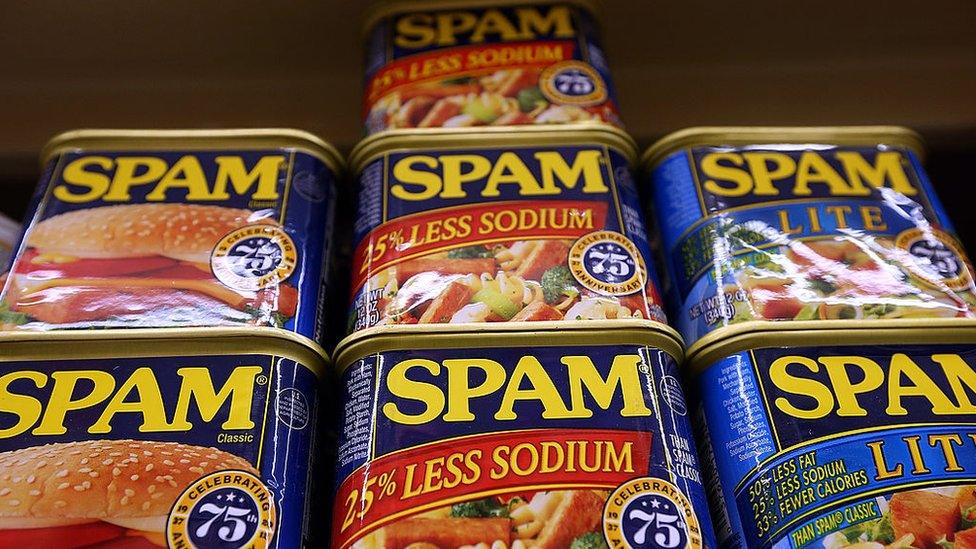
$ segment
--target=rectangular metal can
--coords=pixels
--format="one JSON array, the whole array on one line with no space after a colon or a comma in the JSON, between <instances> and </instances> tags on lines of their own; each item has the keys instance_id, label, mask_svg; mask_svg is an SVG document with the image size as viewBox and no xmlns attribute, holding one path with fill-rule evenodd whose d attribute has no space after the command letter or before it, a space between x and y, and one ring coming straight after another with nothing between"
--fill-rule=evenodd
<instances>
[{"instance_id":1,"label":"rectangular metal can","mask_svg":"<svg viewBox=\"0 0 976 549\"><path fill-rule=\"evenodd\" d=\"M147 131L85 130L63 134L51 140L44 153L45 169L33 201L12 268L0 288L0 324L4 329L36 330L210 326L271 326L319 340L324 314L336 181L342 160L331 146L308 133L292 130L193 130Z\"/></svg>"},{"instance_id":2,"label":"rectangular metal can","mask_svg":"<svg viewBox=\"0 0 976 549\"><path fill-rule=\"evenodd\" d=\"M363 110L367 135L399 128L427 128L582 123L621 125L613 87L590 2L579 0L471 0L450 2L388 2L375 9L366 24L366 75Z\"/></svg>"},{"instance_id":3,"label":"rectangular metal can","mask_svg":"<svg viewBox=\"0 0 976 549\"><path fill-rule=\"evenodd\" d=\"M268 328L201 328L193 330L107 330L95 332L0 333L0 545L7 547L52 547L98 549L207 548L292 548L306 546L310 524L310 490L318 424L320 378L328 364L323 351L296 335Z\"/></svg>"},{"instance_id":4,"label":"rectangular metal can","mask_svg":"<svg viewBox=\"0 0 976 549\"><path fill-rule=\"evenodd\" d=\"M391 324L471 323L644 318L665 322L640 204L631 169L633 143L623 132L610 128L534 128L472 132L441 130L435 133L399 133L366 139L352 154L359 195L352 268L350 331Z\"/></svg>"},{"instance_id":5,"label":"rectangular metal can","mask_svg":"<svg viewBox=\"0 0 976 549\"><path fill-rule=\"evenodd\" d=\"M791 548L970 547L976 537L976 408L976 321L953 319L928 319L921 321L891 321L880 326L857 321L820 322L814 329L804 322L733 327L733 335L689 351L692 371L696 373L697 411L703 466L713 503L716 532L722 547Z\"/></svg>"},{"instance_id":6,"label":"rectangular metal can","mask_svg":"<svg viewBox=\"0 0 976 549\"><path fill-rule=\"evenodd\" d=\"M716 548L678 370L681 347L675 331L647 320L627 323L572 324L544 323L531 332L512 325L472 328L435 326L424 329L392 328L351 336L341 343L338 358L344 414L340 422L332 539L335 548L386 549L409 547L575 548L626 547Z\"/></svg>"},{"instance_id":7,"label":"rectangular metal can","mask_svg":"<svg viewBox=\"0 0 976 549\"><path fill-rule=\"evenodd\" d=\"M650 148L644 157L652 205L659 219L672 319L688 344L721 327L752 320L890 319L924 317L972 317L976 299L972 267L920 162L921 139L908 129L891 127L855 127L847 128L695 128L673 134Z\"/></svg>"}]
</instances>

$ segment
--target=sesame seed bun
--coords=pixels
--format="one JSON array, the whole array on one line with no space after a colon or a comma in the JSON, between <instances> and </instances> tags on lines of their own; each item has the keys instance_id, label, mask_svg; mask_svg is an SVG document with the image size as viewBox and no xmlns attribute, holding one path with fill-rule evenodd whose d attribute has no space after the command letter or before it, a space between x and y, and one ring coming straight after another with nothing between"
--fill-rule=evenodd
<instances>
[{"instance_id":1,"label":"sesame seed bun","mask_svg":"<svg viewBox=\"0 0 976 549\"><path fill-rule=\"evenodd\" d=\"M258 474L254 467L241 457L216 449L177 443L127 440L95 440L30 447L0 454L0 529L33 528L60 526L95 520L100 520L139 530L161 532L165 530L166 517L175 501L188 485L207 474L221 470L236 469Z\"/></svg>"},{"instance_id":2,"label":"sesame seed bun","mask_svg":"<svg viewBox=\"0 0 976 549\"><path fill-rule=\"evenodd\" d=\"M186 261L204 263L208 262L213 248L221 238L233 230L249 224L271 224L276 223L262 214L243 209L177 203L173 204L133 204L101 207L72 211L54 216L39 223L30 230L27 244L45 253L57 253L88 258L126 258L160 256Z\"/></svg>"}]
</instances>

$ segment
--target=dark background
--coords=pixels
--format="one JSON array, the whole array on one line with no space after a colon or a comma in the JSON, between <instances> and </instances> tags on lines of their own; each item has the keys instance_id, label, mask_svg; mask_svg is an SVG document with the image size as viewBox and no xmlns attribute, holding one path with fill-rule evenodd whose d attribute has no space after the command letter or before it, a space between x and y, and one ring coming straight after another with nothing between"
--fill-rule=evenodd
<instances>
[{"instance_id":1,"label":"dark background","mask_svg":"<svg viewBox=\"0 0 976 549\"><path fill-rule=\"evenodd\" d=\"M928 169L965 242L976 242L976 220L969 210L969 167L976 158L976 3L969 0L863 0L856 2L754 0L749 2L604 0L600 9L604 39L626 124L642 145L683 126L732 124L831 125L850 124L903 124L921 131L930 145ZM63 130L82 127L235 127L290 126L315 131L347 152L360 136L361 25L367 2L348 0L207 0L95 0L80 2L57 0L1 0L0 5L0 211L21 217L38 172L37 153L48 138Z\"/></svg>"}]
</instances>

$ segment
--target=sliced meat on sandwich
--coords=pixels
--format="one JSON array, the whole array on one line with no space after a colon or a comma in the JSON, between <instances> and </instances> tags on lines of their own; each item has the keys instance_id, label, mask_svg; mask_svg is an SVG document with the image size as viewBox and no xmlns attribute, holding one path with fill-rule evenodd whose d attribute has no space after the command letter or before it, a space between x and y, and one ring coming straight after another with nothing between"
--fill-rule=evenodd
<instances>
[{"instance_id":1,"label":"sliced meat on sandwich","mask_svg":"<svg viewBox=\"0 0 976 549\"><path fill-rule=\"evenodd\" d=\"M196 480L210 473L226 470L241 470L257 475L253 466L242 458L217 449L174 443L127 440L99 440L36 446L0 454L0 547L55 547L59 549L113 547L125 538L140 537L140 543L125 543L134 547L166 546L165 535L167 518L174 503L183 491Z\"/></svg>"},{"instance_id":2,"label":"sliced meat on sandwich","mask_svg":"<svg viewBox=\"0 0 976 549\"><path fill-rule=\"evenodd\" d=\"M250 225L276 223L261 213L243 209L183 204L135 204L76 210L54 216L39 223L29 231L26 242L29 249L17 260L4 292L4 301L10 310L27 315L24 321L70 327L135 325L140 326L203 325L239 323L279 324L294 314L298 302L295 287L283 283L255 292L229 288L214 277L210 265L211 254L221 238L238 228Z\"/></svg>"}]
</instances>

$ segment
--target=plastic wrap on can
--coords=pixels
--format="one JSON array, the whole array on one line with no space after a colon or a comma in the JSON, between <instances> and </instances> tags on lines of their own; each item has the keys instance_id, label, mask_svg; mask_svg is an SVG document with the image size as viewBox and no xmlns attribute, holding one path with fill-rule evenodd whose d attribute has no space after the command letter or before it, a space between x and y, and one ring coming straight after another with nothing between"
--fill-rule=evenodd
<instances>
[{"instance_id":1,"label":"plastic wrap on can","mask_svg":"<svg viewBox=\"0 0 976 549\"><path fill-rule=\"evenodd\" d=\"M972 317L976 300L971 265L920 162L922 146L917 135L902 128L872 127L868 128L704 128L681 131L662 140L644 155L652 200L662 234L672 318L688 344L721 327L753 320L807 320Z\"/></svg>"},{"instance_id":2,"label":"plastic wrap on can","mask_svg":"<svg viewBox=\"0 0 976 549\"><path fill-rule=\"evenodd\" d=\"M340 428L332 538L333 548L385 549L408 547L615 547L690 548L715 547L686 403L679 380L680 345L674 331L653 322L605 323L599 325L544 323L531 332L517 326L393 328L351 336L340 345L339 366L344 408Z\"/></svg>"},{"instance_id":3,"label":"plastic wrap on can","mask_svg":"<svg viewBox=\"0 0 976 549\"><path fill-rule=\"evenodd\" d=\"M692 369L697 373L697 422L701 428L702 462L714 510L716 532L722 547L855 549L888 547L923 548L968 547L976 537L976 383L976 323L970 320L934 319L887 323L881 328L857 321L840 321L810 329L795 321L790 329L767 331L760 328L691 352Z\"/></svg>"},{"instance_id":4,"label":"plastic wrap on can","mask_svg":"<svg viewBox=\"0 0 976 549\"><path fill-rule=\"evenodd\" d=\"M367 134L401 128L465 127L581 123L620 125L614 91L590 4L582 1L495 1L475 0L464 2L395 2L379 5L366 24L366 75L363 109Z\"/></svg>"},{"instance_id":5,"label":"plastic wrap on can","mask_svg":"<svg viewBox=\"0 0 976 549\"><path fill-rule=\"evenodd\" d=\"M5 329L32 330L269 325L319 341L325 304L336 178L341 161L333 148L310 134L291 130L143 131L86 130L64 134L51 141L44 155L46 167L31 206L13 265L0 292L0 325Z\"/></svg>"},{"instance_id":6,"label":"plastic wrap on can","mask_svg":"<svg viewBox=\"0 0 976 549\"><path fill-rule=\"evenodd\" d=\"M328 366L325 354L297 335L268 328L202 328L198 329L29 332L0 333L0 506L0 544L4 547L62 547L94 549L140 549L193 547L199 549L290 548L309 546L312 514L310 487L314 486L313 459L319 422L319 377Z\"/></svg>"},{"instance_id":7,"label":"plastic wrap on can","mask_svg":"<svg viewBox=\"0 0 976 549\"><path fill-rule=\"evenodd\" d=\"M367 139L353 153L359 196L352 269L350 331L381 325L426 324L470 324L559 320L572 321L639 318L665 321L630 162L633 144L625 134L613 129L527 128L504 132L473 132L402 133Z\"/></svg>"}]
</instances>

